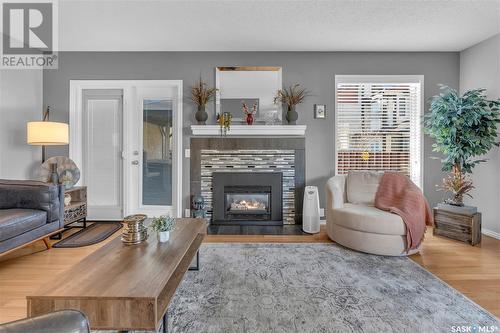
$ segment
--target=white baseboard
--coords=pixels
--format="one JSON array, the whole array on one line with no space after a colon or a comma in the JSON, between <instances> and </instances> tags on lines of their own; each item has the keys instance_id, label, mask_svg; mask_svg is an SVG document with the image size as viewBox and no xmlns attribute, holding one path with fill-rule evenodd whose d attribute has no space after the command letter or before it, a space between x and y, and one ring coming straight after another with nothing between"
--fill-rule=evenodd
<instances>
[{"instance_id":1,"label":"white baseboard","mask_svg":"<svg viewBox=\"0 0 500 333\"><path fill-rule=\"evenodd\" d=\"M500 233L492 231L493 230L483 229L482 230L482 234L484 234L484 235L492 237L496 239L500 240Z\"/></svg>"}]
</instances>

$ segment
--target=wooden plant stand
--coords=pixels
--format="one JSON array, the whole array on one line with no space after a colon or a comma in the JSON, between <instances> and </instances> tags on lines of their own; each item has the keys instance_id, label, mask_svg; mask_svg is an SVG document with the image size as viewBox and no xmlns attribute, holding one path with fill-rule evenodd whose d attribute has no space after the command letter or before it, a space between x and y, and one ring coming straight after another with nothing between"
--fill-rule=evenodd
<instances>
[{"instance_id":1,"label":"wooden plant stand","mask_svg":"<svg viewBox=\"0 0 500 333\"><path fill-rule=\"evenodd\" d=\"M472 215L465 215L437 208L433 208L434 216L434 221L435 225L433 231L434 235L442 236L468 243L473 246L479 244L481 241L481 213L478 212Z\"/></svg>"}]
</instances>

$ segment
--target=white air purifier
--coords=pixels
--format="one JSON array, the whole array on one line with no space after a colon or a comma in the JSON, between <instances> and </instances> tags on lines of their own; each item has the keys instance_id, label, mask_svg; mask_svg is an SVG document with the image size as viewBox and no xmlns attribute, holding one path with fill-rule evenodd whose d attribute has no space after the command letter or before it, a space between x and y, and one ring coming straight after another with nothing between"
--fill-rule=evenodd
<instances>
[{"instance_id":1,"label":"white air purifier","mask_svg":"<svg viewBox=\"0 0 500 333\"><path fill-rule=\"evenodd\" d=\"M306 186L304 195L303 204L303 231L312 234L320 232L320 209L318 189L316 186Z\"/></svg>"}]
</instances>

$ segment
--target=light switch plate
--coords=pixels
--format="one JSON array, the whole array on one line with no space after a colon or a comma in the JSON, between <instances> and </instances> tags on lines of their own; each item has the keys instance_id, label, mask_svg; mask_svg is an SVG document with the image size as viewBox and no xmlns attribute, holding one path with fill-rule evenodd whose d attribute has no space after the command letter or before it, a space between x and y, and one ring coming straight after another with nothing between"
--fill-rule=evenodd
<instances>
[{"instance_id":1,"label":"light switch plate","mask_svg":"<svg viewBox=\"0 0 500 333\"><path fill-rule=\"evenodd\" d=\"M185 158L190 158L190 149L185 149Z\"/></svg>"}]
</instances>

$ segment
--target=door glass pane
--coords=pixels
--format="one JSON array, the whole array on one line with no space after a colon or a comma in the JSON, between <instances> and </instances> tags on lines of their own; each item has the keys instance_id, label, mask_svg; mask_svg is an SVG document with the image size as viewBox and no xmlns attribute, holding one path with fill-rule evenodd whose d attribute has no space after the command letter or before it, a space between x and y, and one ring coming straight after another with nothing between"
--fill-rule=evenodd
<instances>
[{"instance_id":1,"label":"door glass pane","mask_svg":"<svg viewBox=\"0 0 500 333\"><path fill-rule=\"evenodd\" d=\"M173 143L172 114L172 100L158 100L148 99L143 101L143 166L142 189L142 205L151 205L172 206L172 151Z\"/></svg>"}]
</instances>

